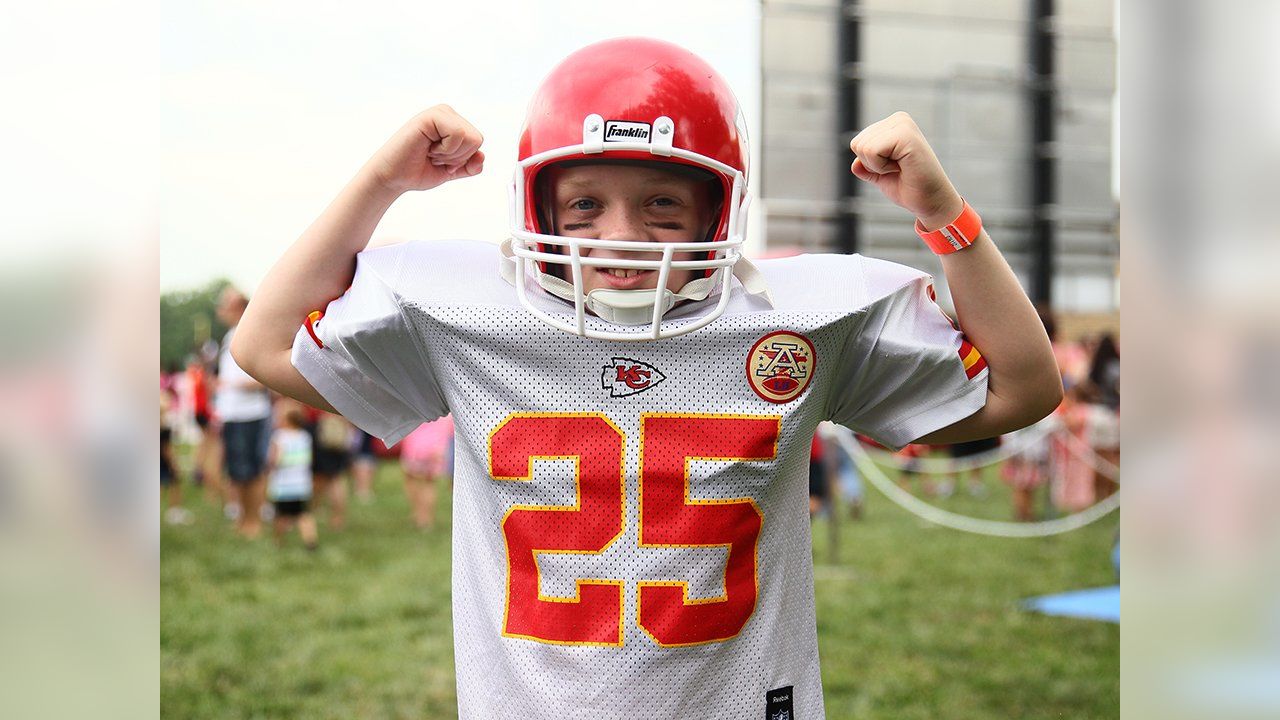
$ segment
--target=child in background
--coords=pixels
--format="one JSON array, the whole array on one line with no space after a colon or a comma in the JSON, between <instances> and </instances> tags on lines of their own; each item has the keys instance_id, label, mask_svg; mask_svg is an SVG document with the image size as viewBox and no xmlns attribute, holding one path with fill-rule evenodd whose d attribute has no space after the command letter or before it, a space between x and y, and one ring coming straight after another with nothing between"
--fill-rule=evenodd
<instances>
[{"instance_id":1,"label":"child in background","mask_svg":"<svg viewBox=\"0 0 1280 720\"><path fill-rule=\"evenodd\" d=\"M268 458L268 496L274 507L273 533L277 544L282 546L284 535L296 522L301 537L308 550L315 550L319 544L315 519L308 509L312 491L311 463L312 459L312 443L310 434L305 430L306 416L301 404L283 399L277 405L277 429L272 433Z\"/></svg>"},{"instance_id":2,"label":"child in background","mask_svg":"<svg viewBox=\"0 0 1280 720\"><path fill-rule=\"evenodd\" d=\"M369 504L373 502L374 496L373 486L376 473L377 461L373 445L373 436L355 427L355 438L352 442L353 450L351 469L355 496L363 504Z\"/></svg>"},{"instance_id":3,"label":"child in background","mask_svg":"<svg viewBox=\"0 0 1280 720\"><path fill-rule=\"evenodd\" d=\"M1073 385L1067 388L1065 398L1054 415L1059 418L1062 430L1051 437L1050 458L1052 473L1051 495L1055 508L1064 513L1080 512L1096 502L1094 469L1088 454L1088 440L1090 407L1085 401L1082 385Z\"/></svg>"},{"instance_id":4,"label":"child in background","mask_svg":"<svg viewBox=\"0 0 1280 720\"><path fill-rule=\"evenodd\" d=\"M835 424L825 421L819 424L818 433L832 460L833 473L842 497L849 507L850 520L859 520L863 517L864 499L864 487L857 467L851 456L842 449L836 436L837 431Z\"/></svg>"},{"instance_id":5,"label":"child in background","mask_svg":"<svg viewBox=\"0 0 1280 720\"><path fill-rule=\"evenodd\" d=\"M177 474L172 448L172 398L168 390L162 389L160 393L160 482L165 491L167 507L164 520L171 525L188 525L194 521L193 514L182 506L182 494L181 481Z\"/></svg>"},{"instance_id":6,"label":"child in background","mask_svg":"<svg viewBox=\"0 0 1280 720\"><path fill-rule=\"evenodd\" d=\"M1011 447L1017 448L1005 461L1001 467L1001 478L1010 488L1013 513L1016 520L1022 522L1035 522L1041 514L1037 507L1037 495L1050 477L1050 458L1051 436L1061 428L1061 420L1055 413L1028 427L1007 434L1003 440Z\"/></svg>"},{"instance_id":7,"label":"child in background","mask_svg":"<svg viewBox=\"0 0 1280 720\"><path fill-rule=\"evenodd\" d=\"M816 430L811 443L808 490L809 494L809 510L810 520L826 509L829 496L828 470L826 466L823 443Z\"/></svg>"},{"instance_id":8,"label":"child in background","mask_svg":"<svg viewBox=\"0 0 1280 720\"><path fill-rule=\"evenodd\" d=\"M1120 461L1120 361L1117 342L1111 333L1105 333L1100 337L1094 352L1086 385L1089 407L1088 438L1089 448L1103 460L1095 469L1095 494L1098 501L1107 498L1118 489L1118 472ZM1114 467L1115 471L1107 470L1108 465Z\"/></svg>"},{"instance_id":9,"label":"child in background","mask_svg":"<svg viewBox=\"0 0 1280 720\"><path fill-rule=\"evenodd\" d=\"M225 504L229 499L229 492L222 486L221 463L218 457L219 450L218 446L219 436L212 422L212 400L210 390L210 379L203 362L199 356L193 354L187 358L183 386L183 403L189 406L192 418L199 430L200 437L195 451L193 477L195 484L202 486L206 500L209 504Z\"/></svg>"},{"instance_id":10,"label":"child in background","mask_svg":"<svg viewBox=\"0 0 1280 720\"><path fill-rule=\"evenodd\" d=\"M422 424L402 441L401 467L405 477L405 490L410 504L414 525L420 530L430 530L434 525L435 508L437 499L436 478L442 478L452 471L447 461L447 453L454 431L452 416L448 415L437 420Z\"/></svg>"},{"instance_id":11,"label":"child in background","mask_svg":"<svg viewBox=\"0 0 1280 720\"><path fill-rule=\"evenodd\" d=\"M314 485L313 495L318 503L326 503L328 507L328 526L335 530L345 529L348 498L346 475L352 464L355 427L344 418L331 413L317 412L314 416L314 444L311 463Z\"/></svg>"},{"instance_id":12,"label":"child in background","mask_svg":"<svg viewBox=\"0 0 1280 720\"><path fill-rule=\"evenodd\" d=\"M983 478L984 464L973 459L986 454L991 453L1000 447L999 437L964 442L947 445L946 450L953 462L953 470L944 478L940 494L948 498L962 481L970 497L982 498L986 496L987 490Z\"/></svg>"}]
</instances>

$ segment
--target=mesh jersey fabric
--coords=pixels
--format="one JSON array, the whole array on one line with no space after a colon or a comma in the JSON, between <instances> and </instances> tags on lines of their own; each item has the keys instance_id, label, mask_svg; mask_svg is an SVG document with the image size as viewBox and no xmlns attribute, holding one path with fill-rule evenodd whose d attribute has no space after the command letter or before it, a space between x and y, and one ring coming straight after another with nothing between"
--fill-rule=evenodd
<instances>
[{"instance_id":1,"label":"mesh jersey fabric","mask_svg":"<svg viewBox=\"0 0 1280 720\"><path fill-rule=\"evenodd\" d=\"M525 311L497 271L498 248L483 242L434 242L393 245L360 253L352 286L313 326L320 345L301 329L292 350L294 365L331 404L363 429L394 444L423 422L452 411L456 429L452 588L459 712L465 718L758 718L769 691L791 687L794 719L823 718L814 608L807 491L809 447L819 421L833 419L894 448L970 415L985 403L987 370L966 371L963 338L931 300L929 276L907 267L857 256L815 255L758 262L774 303L735 289L723 316L700 331L648 344L587 339L552 328ZM753 364L780 331L802 366L802 392L776 403L751 378ZM672 309L664 323L696 320L700 306ZM568 304L541 294L534 302L568 317Z\"/></svg>"}]
</instances>

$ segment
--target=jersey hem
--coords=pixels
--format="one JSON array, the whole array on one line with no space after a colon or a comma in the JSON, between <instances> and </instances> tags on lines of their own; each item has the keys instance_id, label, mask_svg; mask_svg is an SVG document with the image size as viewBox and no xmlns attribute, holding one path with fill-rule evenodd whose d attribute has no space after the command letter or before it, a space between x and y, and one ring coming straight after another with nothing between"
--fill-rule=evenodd
<instances>
[{"instance_id":1,"label":"jersey hem","mask_svg":"<svg viewBox=\"0 0 1280 720\"><path fill-rule=\"evenodd\" d=\"M883 431L883 437L872 436L880 443L896 451L909 444L916 439L971 416L985 406L987 391L987 376L990 371L984 370L982 374L967 382L960 391L944 400L893 424Z\"/></svg>"},{"instance_id":2,"label":"jersey hem","mask_svg":"<svg viewBox=\"0 0 1280 720\"><path fill-rule=\"evenodd\" d=\"M367 402L346 383L331 366L331 360L325 356L325 351L308 345L309 339L296 337L291 361L294 366L315 389L342 415L362 429L379 438L389 447L393 446L415 429L422 422L417 420L396 423ZM299 330L299 336L305 331Z\"/></svg>"}]
</instances>

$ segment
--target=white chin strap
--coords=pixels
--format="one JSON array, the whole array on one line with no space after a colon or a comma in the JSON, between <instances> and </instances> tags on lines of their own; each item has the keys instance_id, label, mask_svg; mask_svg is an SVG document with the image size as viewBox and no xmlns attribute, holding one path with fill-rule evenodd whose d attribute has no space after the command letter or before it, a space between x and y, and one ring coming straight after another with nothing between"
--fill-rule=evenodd
<instances>
[{"instance_id":1,"label":"white chin strap","mask_svg":"<svg viewBox=\"0 0 1280 720\"><path fill-rule=\"evenodd\" d=\"M586 293L584 306L602 320L616 325L633 326L649 324L654 317L655 302L661 305L658 317L663 316L680 301L705 301L721 283L722 268L714 271L711 276L692 280L676 292L664 288L657 292L654 288L626 290L599 288ZM732 273L741 283L748 293L762 296L772 305L772 298L758 269L745 258L739 258L732 267ZM536 271L534 275L539 286L549 293L570 303L577 303L574 284L541 271ZM517 269L511 238L501 244L501 272L506 281L518 287ZM634 339L649 339L642 335Z\"/></svg>"},{"instance_id":2,"label":"white chin strap","mask_svg":"<svg viewBox=\"0 0 1280 720\"><path fill-rule=\"evenodd\" d=\"M622 290L601 288L589 292L586 297L585 304L590 311L607 322L623 325L639 325L651 321L656 294L651 290ZM661 290L659 302L662 306L659 314L663 315L673 307L678 297L683 297L688 285L679 293L673 293L667 289Z\"/></svg>"},{"instance_id":3,"label":"white chin strap","mask_svg":"<svg viewBox=\"0 0 1280 720\"><path fill-rule=\"evenodd\" d=\"M685 300L698 301L708 298L715 286L717 276L713 273L712 277L705 277L689 282L676 293L665 288L658 292L653 289L633 289L627 290L599 288L586 293L585 305L595 315L608 322L623 325L642 325L650 322L654 315L655 301L662 306L658 316L665 315L677 302ZM538 284L548 292L572 303L576 300L572 283L540 271L537 276Z\"/></svg>"}]
</instances>

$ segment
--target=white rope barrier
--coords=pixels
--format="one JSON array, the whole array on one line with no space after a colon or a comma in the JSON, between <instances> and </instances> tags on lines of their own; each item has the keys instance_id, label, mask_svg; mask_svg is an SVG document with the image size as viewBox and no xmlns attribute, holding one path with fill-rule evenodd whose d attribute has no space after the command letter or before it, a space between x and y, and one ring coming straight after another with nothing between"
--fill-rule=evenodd
<instances>
[{"instance_id":1,"label":"white rope barrier","mask_svg":"<svg viewBox=\"0 0 1280 720\"><path fill-rule=\"evenodd\" d=\"M1006 436L1002 446L964 459L919 457L915 458L902 458L893 453L868 447L859 442L861 450L878 464L891 467L896 470L924 474L946 475L970 471L993 465L1024 453L1050 435L1062 440L1070 452L1077 458L1089 464L1098 472L1108 479L1119 483L1119 467L1101 456L1085 442L1061 428L1039 428L1031 427L1026 432Z\"/></svg>"},{"instance_id":2,"label":"white rope barrier","mask_svg":"<svg viewBox=\"0 0 1280 720\"><path fill-rule=\"evenodd\" d=\"M888 478L851 431L839 426L833 434L840 447L854 462L864 477L889 499L907 511L931 523L966 532L992 536L1016 538L1043 537L1065 533L1082 528L1108 515L1119 507L1120 496L1118 492L1082 511L1065 517L1035 522L1015 522L978 519L951 512L926 503L900 487Z\"/></svg>"},{"instance_id":3,"label":"white rope barrier","mask_svg":"<svg viewBox=\"0 0 1280 720\"><path fill-rule=\"evenodd\" d=\"M864 452L880 464L887 465L896 469L925 474L950 474L978 469L1001 462L1015 455L1021 454L1044 439L1051 431L1049 427L1037 427L1033 426L1023 433L1007 436L1001 446L963 459L947 458L932 458L924 457L904 459L893 453L868 447L859 443Z\"/></svg>"}]
</instances>

